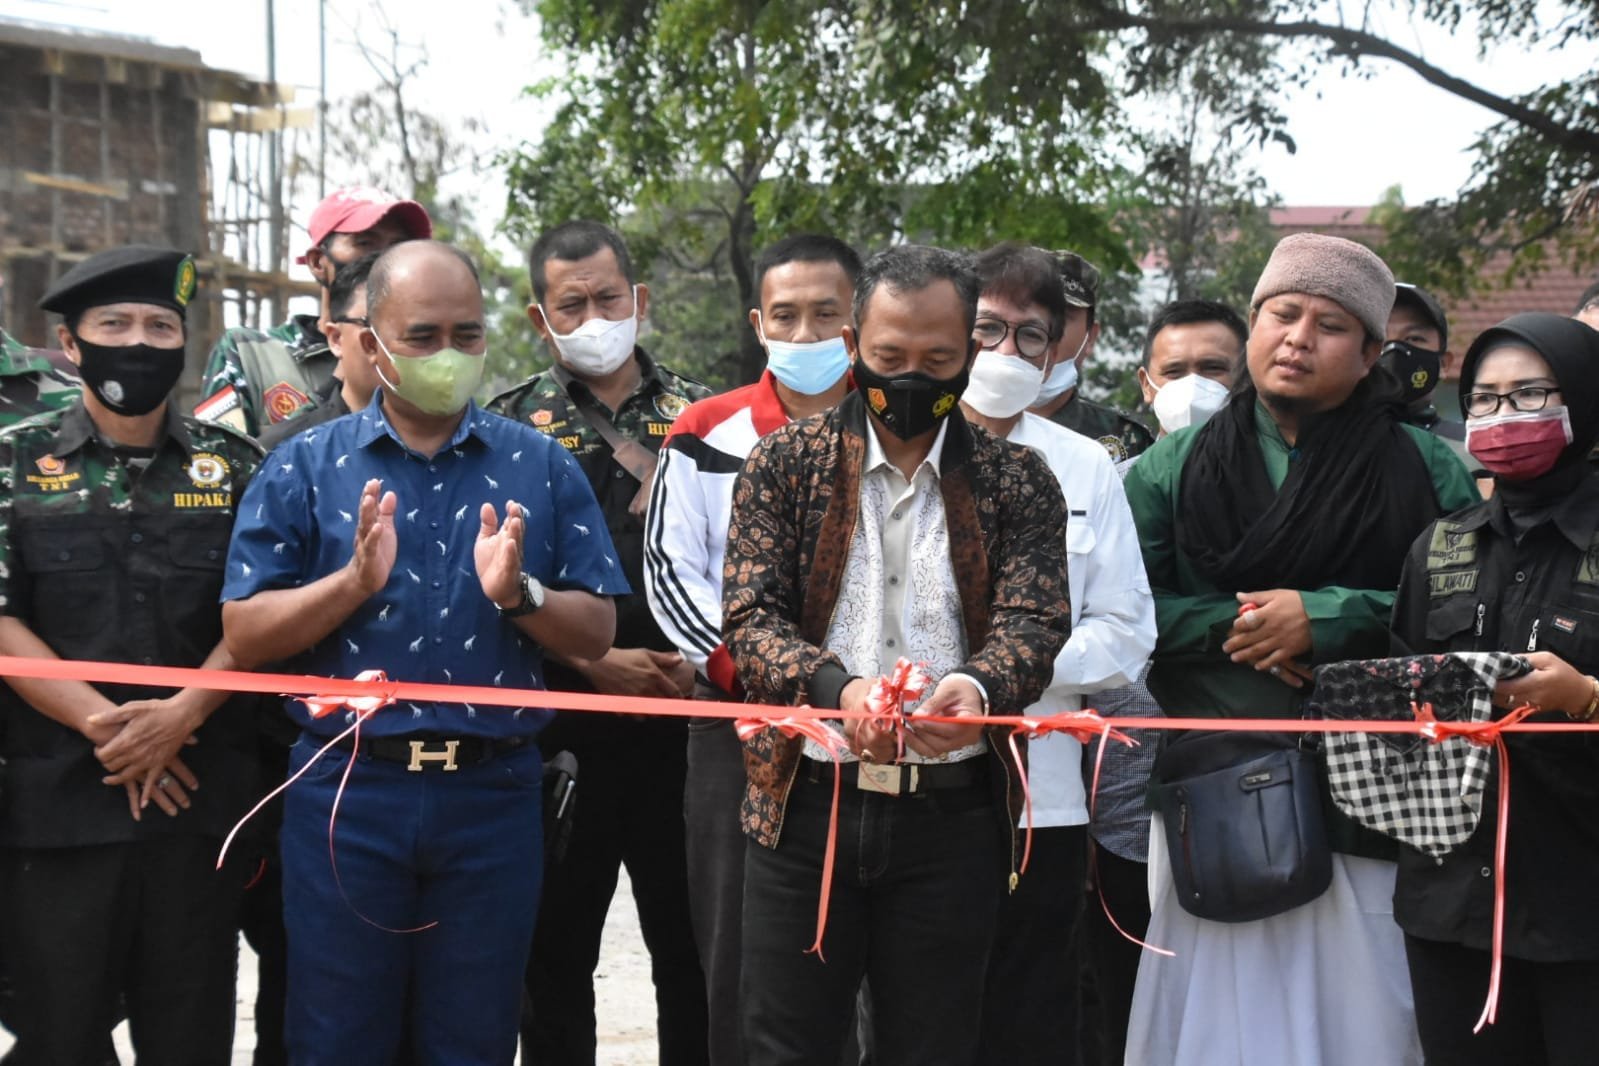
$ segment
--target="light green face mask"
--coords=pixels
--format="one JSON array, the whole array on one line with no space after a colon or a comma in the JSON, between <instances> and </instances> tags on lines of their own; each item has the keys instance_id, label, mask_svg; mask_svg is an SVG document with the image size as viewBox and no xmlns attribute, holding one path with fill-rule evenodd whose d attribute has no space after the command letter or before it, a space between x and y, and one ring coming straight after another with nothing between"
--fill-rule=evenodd
<instances>
[{"instance_id":1,"label":"light green face mask","mask_svg":"<svg viewBox=\"0 0 1599 1066\"><path fill-rule=\"evenodd\" d=\"M392 393L430 415L443 416L455 414L463 409L480 384L487 354L472 355L453 348L445 348L425 356L395 358L374 330L374 336L382 350L403 374L399 385L390 382L378 368L378 377Z\"/></svg>"}]
</instances>

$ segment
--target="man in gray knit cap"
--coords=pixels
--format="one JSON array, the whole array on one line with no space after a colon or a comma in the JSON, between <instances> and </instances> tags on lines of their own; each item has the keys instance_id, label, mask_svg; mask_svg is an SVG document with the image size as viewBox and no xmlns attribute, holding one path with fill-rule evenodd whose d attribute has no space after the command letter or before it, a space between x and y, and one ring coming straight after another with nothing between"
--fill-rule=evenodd
<instances>
[{"instance_id":1,"label":"man in gray knit cap","mask_svg":"<svg viewBox=\"0 0 1599 1066\"><path fill-rule=\"evenodd\" d=\"M1169 716L1299 718L1306 672L1319 663L1384 655L1400 565L1413 541L1432 520L1478 498L1466 471L1441 440L1400 420L1402 408L1384 376L1368 376L1380 352L1396 290L1389 268L1366 247L1339 238L1299 233L1278 243L1251 300L1246 379L1212 420L1162 438L1129 473L1126 484L1157 606L1159 637L1147 684ZM1331 883L1319 896L1255 899L1252 912L1189 914L1174 887L1172 855L1192 844L1157 813L1150 844L1153 914L1146 941L1176 955L1143 954L1134 996L1125 1061L1180 1066L1241 1066L1246 1063L1420 1066L1402 937L1391 915L1397 846L1335 813L1327 814ZM1246 833L1247 811L1194 811L1194 819L1226 819ZM1163 750L1154 778L1182 779ZM1222 880L1244 881L1254 872L1237 863Z\"/></svg>"}]
</instances>

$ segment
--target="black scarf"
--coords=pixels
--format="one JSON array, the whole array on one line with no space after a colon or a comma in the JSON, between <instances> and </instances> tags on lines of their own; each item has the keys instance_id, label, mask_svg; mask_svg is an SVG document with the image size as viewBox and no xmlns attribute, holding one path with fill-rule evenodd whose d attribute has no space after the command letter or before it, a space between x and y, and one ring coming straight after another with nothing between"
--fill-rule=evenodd
<instances>
[{"instance_id":1,"label":"black scarf","mask_svg":"<svg viewBox=\"0 0 1599 1066\"><path fill-rule=\"evenodd\" d=\"M1302 421L1296 447L1299 455L1279 489L1273 490L1256 433L1256 389L1246 380L1223 409L1203 427L1181 473L1176 543L1202 576L1223 590L1314 589L1329 585L1383 589L1397 588L1402 562L1413 541L1440 512L1430 475L1416 445L1401 426L1402 408L1382 377L1366 378L1342 406Z\"/></svg>"}]
</instances>

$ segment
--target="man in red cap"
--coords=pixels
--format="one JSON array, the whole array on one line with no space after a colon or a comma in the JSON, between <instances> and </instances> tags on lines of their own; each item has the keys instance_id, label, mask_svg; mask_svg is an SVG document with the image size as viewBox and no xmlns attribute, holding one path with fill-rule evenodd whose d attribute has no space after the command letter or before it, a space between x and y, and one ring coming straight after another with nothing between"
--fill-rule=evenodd
<instances>
[{"instance_id":1,"label":"man in red cap","mask_svg":"<svg viewBox=\"0 0 1599 1066\"><path fill-rule=\"evenodd\" d=\"M202 419L220 422L253 436L269 425L283 422L316 405L335 374L338 359L331 351L321 328L327 317L327 293L338 268L364 255L382 251L403 240L431 237L432 222L422 205L371 187L346 187L329 194L315 209L307 226L312 244L297 261L307 266L323 290L318 315L294 315L285 323L266 332L240 327L226 331L211 352L201 383L201 400L194 413Z\"/></svg>"}]
</instances>

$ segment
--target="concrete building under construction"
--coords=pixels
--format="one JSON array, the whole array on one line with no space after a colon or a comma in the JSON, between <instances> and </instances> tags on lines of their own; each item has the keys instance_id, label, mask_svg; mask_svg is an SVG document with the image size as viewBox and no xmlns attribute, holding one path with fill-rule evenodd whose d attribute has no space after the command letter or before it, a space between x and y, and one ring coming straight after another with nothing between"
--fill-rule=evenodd
<instances>
[{"instance_id":1,"label":"concrete building under construction","mask_svg":"<svg viewBox=\"0 0 1599 1066\"><path fill-rule=\"evenodd\" d=\"M135 241L190 250L199 262L201 288L189 314L189 365L182 387L189 395L197 388L200 365L226 322L265 326L283 315L289 297L311 286L288 279L281 188L283 131L309 124L309 112L291 109L293 90L205 66L198 52L116 35L95 34L0 20L0 273L5 279L0 325L25 344L53 346L53 334L35 302L59 274L95 251Z\"/></svg>"}]
</instances>

